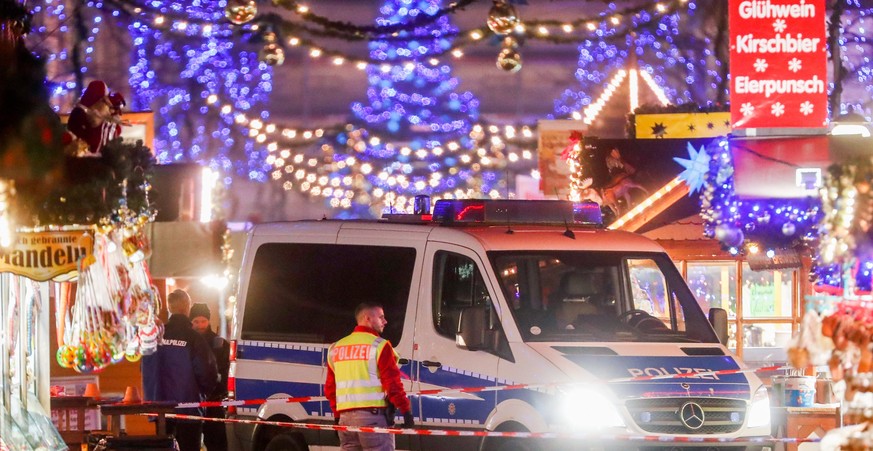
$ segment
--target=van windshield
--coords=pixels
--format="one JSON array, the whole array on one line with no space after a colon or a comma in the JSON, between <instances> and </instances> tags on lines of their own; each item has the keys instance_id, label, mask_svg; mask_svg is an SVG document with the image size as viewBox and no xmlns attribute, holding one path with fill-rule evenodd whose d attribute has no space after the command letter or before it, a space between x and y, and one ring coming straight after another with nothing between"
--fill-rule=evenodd
<instances>
[{"instance_id":1,"label":"van windshield","mask_svg":"<svg viewBox=\"0 0 873 451\"><path fill-rule=\"evenodd\" d=\"M525 341L583 342L602 341L663 342L697 342L718 343L718 339L703 312L673 263L666 254L589 251L492 251L489 256L514 319Z\"/></svg>"}]
</instances>

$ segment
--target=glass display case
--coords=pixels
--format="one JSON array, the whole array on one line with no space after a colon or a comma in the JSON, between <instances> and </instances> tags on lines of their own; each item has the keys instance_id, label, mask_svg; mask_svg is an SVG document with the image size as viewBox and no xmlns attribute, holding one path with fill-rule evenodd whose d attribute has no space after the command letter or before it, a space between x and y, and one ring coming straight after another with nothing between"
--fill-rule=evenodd
<instances>
[{"instance_id":1,"label":"glass display case","mask_svg":"<svg viewBox=\"0 0 873 451\"><path fill-rule=\"evenodd\" d=\"M53 425L50 417L49 368L49 309L49 282L34 282L27 278L7 273L0 273L0 445L13 451L44 450L63 450L68 449Z\"/></svg>"}]
</instances>

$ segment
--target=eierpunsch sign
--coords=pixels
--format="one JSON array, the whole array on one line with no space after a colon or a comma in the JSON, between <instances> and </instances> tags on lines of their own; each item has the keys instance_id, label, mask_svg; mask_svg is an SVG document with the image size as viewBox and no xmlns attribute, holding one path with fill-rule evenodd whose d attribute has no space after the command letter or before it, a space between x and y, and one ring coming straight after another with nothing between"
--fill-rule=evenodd
<instances>
[{"instance_id":1,"label":"eierpunsch sign","mask_svg":"<svg viewBox=\"0 0 873 451\"><path fill-rule=\"evenodd\" d=\"M820 128L827 125L827 69L825 13L825 0L730 0L730 24L731 120L733 129L752 128Z\"/></svg>"}]
</instances>

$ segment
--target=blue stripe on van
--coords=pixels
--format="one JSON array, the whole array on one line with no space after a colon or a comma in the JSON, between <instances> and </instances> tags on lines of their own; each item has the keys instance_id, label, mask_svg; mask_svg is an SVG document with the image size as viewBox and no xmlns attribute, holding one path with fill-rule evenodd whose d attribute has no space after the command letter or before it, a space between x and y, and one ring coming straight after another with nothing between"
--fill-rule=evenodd
<instances>
[{"instance_id":1,"label":"blue stripe on van","mask_svg":"<svg viewBox=\"0 0 873 451\"><path fill-rule=\"evenodd\" d=\"M266 399L277 394L284 394L292 397L315 396L323 396L323 383L285 382L281 381L258 379L237 379L237 392L236 398L241 400L260 399ZM312 402L301 403L304 408L310 415L323 416L331 412L329 401L314 401ZM409 395L413 408L413 413L417 416L419 412L418 395Z\"/></svg>"},{"instance_id":2,"label":"blue stripe on van","mask_svg":"<svg viewBox=\"0 0 873 451\"><path fill-rule=\"evenodd\" d=\"M604 381L635 376L659 376L681 374L697 371L715 371L740 369L738 363L730 356L602 356L568 355L563 356ZM698 383L709 381L727 383L749 383L746 375L742 373L723 375L666 379L672 382Z\"/></svg>"},{"instance_id":3,"label":"blue stripe on van","mask_svg":"<svg viewBox=\"0 0 873 451\"><path fill-rule=\"evenodd\" d=\"M236 398L245 400L256 399L263 399L281 393L294 397L311 396L322 396L322 384L318 383L312 383L290 382L256 379L236 379ZM331 410L327 401L314 401L310 402L301 403L306 412L311 415L320 416Z\"/></svg>"},{"instance_id":4,"label":"blue stripe on van","mask_svg":"<svg viewBox=\"0 0 873 451\"><path fill-rule=\"evenodd\" d=\"M496 396L494 391L467 394L423 395L421 401L424 421L439 421L443 420L481 424L485 422L488 416L496 405ZM457 388L488 386L498 385L492 377L490 380L482 375L466 372L441 370L432 374L428 368L420 367L419 374L422 383L435 385L440 387Z\"/></svg>"},{"instance_id":5,"label":"blue stripe on van","mask_svg":"<svg viewBox=\"0 0 873 451\"><path fill-rule=\"evenodd\" d=\"M569 360L589 371L602 380L606 381L634 376L656 376L687 373L695 371L714 371L739 369L738 363L731 356L603 356L563 355ZM692 377L617 383L610 384L609 388L620 398L683 397L718 397L750 400L750 384L744 372L727 375Z\"/></svg>"},{"instance_id":6,"label":"blue stripe on van","mask_svg":"<svg viewBox=\"0 0 873 451\"><path fill-rule=\"evenodd\" d=\"M255 342L259 344L248 342L239 342L237 345L237 359L245 359L263 361L272 361L286 363L292 363L322 366L324 362L324 350L315 348L307 349L302 349L291 347L279 347L288 345L270 342Z\"/></svg>"},{"instance_id":7,"label":"blue stripe on van","mask_svg":"<svg viewBox=\"0 0 873 451\"><path fill-rule=\"evenodd\" d=\"M545 416L548 423L554 423L562 410L557 408L562 397L531 390L513 390L498 392L485 392L473 394L480 399L462 399L451 394L423 397L420 401L424 411L420 416L426 420L484 423L496 404L511 399L518 399L529 403ZM629 369L646 371L646 374L688 372L682 368L697 368L711 370L738 369L737 363L729 356L658 357L654 356L595 356L565 355L565 357L605 381L630 376ZM698 378L687 378L611 384L609 388L620 399L663 397L718 397L750 400L750 388L748 380L743 373L719 376L718 380ZM323 396L323 380L316 383L286 382L269 380L270 374L263 374L264 379L237 379L237 399L250 399L267 398L278 393L294 396ZM239 358L311 365L322 368L324 350L294 349L264 346L257 342L238 345ZM420 366L420 362L412 362L412 366L405 364L401 370L417 369L423 383L450 388L503 385L492 378L473 373L453 372L443 370L433 373ZM303 403L308 414L324 415L330 411L328 401ZM414 413L418 416L419 400L411 396Z\"/></svg>"}]
</instances>

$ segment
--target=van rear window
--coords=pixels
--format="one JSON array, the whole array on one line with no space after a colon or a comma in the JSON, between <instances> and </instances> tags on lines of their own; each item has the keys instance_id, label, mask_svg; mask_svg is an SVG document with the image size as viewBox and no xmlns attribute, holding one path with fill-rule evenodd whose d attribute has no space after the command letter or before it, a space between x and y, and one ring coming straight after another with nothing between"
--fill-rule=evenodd
<instances>
[{"instance_id":1,"label":"van rear window","mask_svg":"<svg viewBox=\"0 0 873 451\"><path fill-rule=\"evenodd\" d=\"M382 335L396 346L401 338L417 251L412 248L348 245L285 243L267 243L257 248L246 295L241 334L242 339L312 343L332 343L350 333L355 326L354 311L358 304L365 301L380 303L383 307L388 323Z\"/></svg>"}]
</instances>

